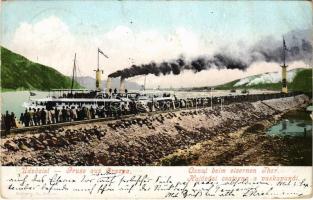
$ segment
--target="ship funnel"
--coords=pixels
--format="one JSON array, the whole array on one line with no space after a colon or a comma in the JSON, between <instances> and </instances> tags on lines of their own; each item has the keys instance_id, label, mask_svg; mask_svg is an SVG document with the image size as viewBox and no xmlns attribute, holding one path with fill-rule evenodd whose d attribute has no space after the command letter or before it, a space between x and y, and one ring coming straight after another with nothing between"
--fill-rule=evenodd
<instances>
[{"instance_id":1,"label":"ship funnel","mask_svg":"<svg viewBox=\"0 0 313 200\"><path fill-rule=\"evenodd\" d=\"M125 93L125 88L126 90L125 85L125 78L124 77L120 77L120 84L119 93Z\"/></svg>"},{"instance_id":2,"label":"ship funnel","mask_svg":"<svg viewBox=\"0 0 313 200\"><path fill-rule=\"evenodd\" d=\"M96 73L96 89L100 91L101 89L101 76L102 70L97 69L96 71L95 69Z\"/></svg>"},{"instance_id":3,"label":"ship funnel","mask_svg":"<svg viewBox=\"0 0 313 200\"><path fill-rule=\"evenodd\" d=\"M111 90L111 86L112 78L110 77L107 78L106 87L106 93L110 95L110 93L113 92L109 90Z\"/></svg>"}]
</instances>

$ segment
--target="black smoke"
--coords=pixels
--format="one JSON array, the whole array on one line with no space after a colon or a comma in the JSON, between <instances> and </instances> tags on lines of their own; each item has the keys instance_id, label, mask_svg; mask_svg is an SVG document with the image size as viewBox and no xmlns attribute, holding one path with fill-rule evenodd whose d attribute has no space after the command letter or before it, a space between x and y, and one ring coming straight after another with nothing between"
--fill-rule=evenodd
<instances>
[{"instance_id":1,"label":"black smoke","mask_svg":"<svg viewBox=\"0 0 313 200\"><path fill-rule=\"evenodd\" d=\"M286 34L284 38L287 46L286 53L286 62L298 61L302 61L306 63L310 63L312 56L312 43L310 42L311 32L312 30L303 30L299 31L292 31ZM283 47L282 40L278 40L268 37L261 40L249 49L248 54L251 55L249 63L252 63L257 61L261 61L281 63L283 62Z\"/></svg>"},{"instance_id":2,"label":"black smoke","mask_svg":"<svg viewBox=\"0 0 313 200\"><path fill-rule=\"evenodd\" d=\"M155 61L148 64L137 65L133 65L129 68L123 69L124 70L119 70L109 75L109 77L122 77L127 78L140 75L144 75L153 74L156 76L163 75L167 75L171 74L178 75L185 70L191 70L196 73L205 70L207 70L213 67L217 67L219 69L225 68L228 69L237 69L244 70L249 66L244 61L226 55L220 54L216 54L211 58L204 56L199 57L190 61L188 61L182 57L176 60L169 61L165 61L156 65Z\"/></svg>"},{"instance_id":3,"label":"black smoke","mask_svg":"<svg viewBox=\"0 0 313 200\"><path fill-rule=\"evenodd\" d=\"M188 60L181 56L177 59L166 61L159 63L152 62L147 64L137 65L132 65L131 67L121 70L119 70L109 75L109 77L122 77L127 78L142 75L152 74L156 76L173 74L178 75L185 70L190 70L195 73L213 68L222 69L234 69L245 70L252 64L257 61L274 62L281 64L283 61L283 44L282 40L279 40L268 37L259 41L259 42L247 49L242 49L238 48L237 50L240 54L236 55L225 51L217 53L211 56L200 56L194 59ZM309 36L304 34L298 34L298 32L293 31L285 35L287 49L286 50L286 62L298 61L310 62L312 54L312 45L309 41Z\"/></svg>"}]
</instances>

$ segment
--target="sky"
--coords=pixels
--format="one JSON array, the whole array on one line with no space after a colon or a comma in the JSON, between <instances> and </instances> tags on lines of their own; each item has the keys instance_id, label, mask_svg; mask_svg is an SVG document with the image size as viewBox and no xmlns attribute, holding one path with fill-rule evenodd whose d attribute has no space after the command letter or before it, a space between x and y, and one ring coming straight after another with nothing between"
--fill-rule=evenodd
<instances>
[{"instance_id":1,"label":"sky","mask_svg":"<svg viewBox=\"0 0 313 200\"><path fill-rule=\"evenodd\" d=\"M77 53L77 61L80 76L95 76L93 71L97 66L97 49L99 48L110 58L100 57L100 68L104 70L103 78L116 70L129 67L133 64L144 64L152 61L159 62L170 59L174 59L182 55L187 58L191 58L201 55L211 54L226 47L236 51L253 44L264 37L270 36L279 40L285 33L295 30L312 28L312 10L310 1L152 1L22 1L13 1L2 1L1 10L1 45L32 60L52 67L64 74L70 75L72 70L74 54ZM215 85L250 75L271 71L278 71L281 67L276 63L270 63L261 62L252 64L246 71L234 70L221 70L213 69L194 74L193 72L187 71L177 76L172 75L156 77L152 75L148 75L147 87L177 87ZM305 65L302 61L298 61L290 64L290 68L301 67ZM141 83L144 77L136 77L131 80Z\"/></svg>"}]
</instances>

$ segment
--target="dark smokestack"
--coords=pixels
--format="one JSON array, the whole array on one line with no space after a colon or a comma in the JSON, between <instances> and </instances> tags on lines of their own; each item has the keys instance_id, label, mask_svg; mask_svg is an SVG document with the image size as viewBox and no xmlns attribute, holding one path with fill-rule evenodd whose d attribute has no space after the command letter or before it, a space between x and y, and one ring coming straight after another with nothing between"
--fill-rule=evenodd
<instances>
[{"instance_id":1,"label":"dark smokestack","mask_svg":"<svg viewBox=\"0 0 313 200\"><path fill-rule=\"evenodd\" d=\"M125 78L124 77L120 77L120 85L119 92L121 93L125 93L126 86L125 85Z\"/></svg>"},{"instance_id":2,"label":"dark smokestack","mask_svg":"<svg viewBox=\"0 0 313 200\"><path fill-rule=\"evenodd\" d=\"M107 78L106 89L106 93L109 94L110 94L111 85L112 79L113 78L109 77Z\"/></svg>"}]
</instances>

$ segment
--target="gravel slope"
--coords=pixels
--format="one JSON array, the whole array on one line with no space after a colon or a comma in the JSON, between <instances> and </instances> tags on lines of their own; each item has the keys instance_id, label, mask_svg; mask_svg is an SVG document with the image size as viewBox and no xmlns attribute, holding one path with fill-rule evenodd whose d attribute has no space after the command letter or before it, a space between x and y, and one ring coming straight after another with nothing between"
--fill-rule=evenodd
<instances>
[{"instance_id":1,"label":"gravel slope","mask_svg":"<svg viewBox=\"0 0 313 200\"><path fill-rule=\"evenodd\" d=\"M246 103L238 103L224 106L222 112L218 106L211 110L210 108L194 110L187 110L171 112L164 114L145 115L121 120L102 122L95 122L90 124L76 125L69 127L56 129L34 134L26 133L10 136L1 140L1 161L2 165L109 165L149 165L157 163L162 158L173 153L178 149L186 149L200 142L211 140L217 144L225 142L231 138L231 133L235 132L244 127L251 126L258 122L274 118L289 110L298 108L307 104L309 100L304 94L299 96L280 99L267 100L262 102ZM240 143L240 136L234 144L239 145L231 149L235 152L239 150ZM215 153L221 153L220 149L216 149ZM221 165L222 162L215 162Z\"/></svg>"}]
</instances>

